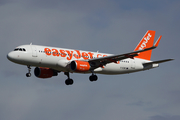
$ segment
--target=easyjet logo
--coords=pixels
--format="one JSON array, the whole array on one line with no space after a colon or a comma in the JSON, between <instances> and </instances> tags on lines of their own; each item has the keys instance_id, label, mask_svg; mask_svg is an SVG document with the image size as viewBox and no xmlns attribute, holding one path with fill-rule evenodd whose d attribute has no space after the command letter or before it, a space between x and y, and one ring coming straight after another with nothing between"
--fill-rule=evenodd
<instances>
[{"instance_id":1,"label":"easyjet logo","mask_svg":"<svg viewBox=\"0 0 180 120\"><path fill-rule=\"evenodd\" d=\"M85 65L81 64L79 65L82 67L87 67L87 65L83 64Z\"/></svg>"},{"instance_id":2,"label":"easyjet logo","mask_svg":"<svg viewBox=\"0 0 180 120\"><path fill-rule=\"evenodd\" d=\"M81 52L78 50L66 50L62 49L58 50L56 49L44 48L45 54L49 56L54 55L52 56L61 57L66 57L67 60L71 60L74 56L75 59L79 59L83 58L85 60L94 58L94 53L90 52ZM97 56L97 58L102 57L104 57L108 55L97 54L96 58Z\"/></svg>"},{"instance_id":3,"label":"easyjet logo","mask_svg":"<svg viewBox=\"0 0 180 120\"><path fill-rule=\"evenodd\" d=\"M148 35L146 37L145 36L143 41L139 48L139 50L141 50L145 48L146 48L146 46L148 42L152 36L149 32Z\"/></svg>"}]
</instances>

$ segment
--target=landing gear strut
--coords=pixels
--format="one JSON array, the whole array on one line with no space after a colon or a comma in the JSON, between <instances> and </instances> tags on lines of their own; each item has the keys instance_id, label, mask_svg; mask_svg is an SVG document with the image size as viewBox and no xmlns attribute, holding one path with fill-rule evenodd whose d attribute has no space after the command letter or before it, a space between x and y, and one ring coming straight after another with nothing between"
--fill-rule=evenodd
<instances>
[{"instance_id":1,"label":"landing gear strut","mask_svg":"<svg viewBox=\"0 0 180 120\"><path fill-rule=\"evenodd\" d=\"M89 78L89 79L91 82L96 81L97 81L98 78L97 75L96 76L92 70L92 74Z\"/></svg>"},{"instance_id":2,"label":"landing gear strut","mask_svg":"<svg viewBox=\"0 0 180 120\"><path fill-rule=\"evenodd\" d=\"M27 68L28 66L28 73L26 73L26 77L30 77L31 75L30 70L31 72L31 68L28 64Z\"/></svg>"},{"instance_id":3,"label":"landing gear strut","mask_svg":"<svg viewBox=\"0 0 180 120\"><path fill-rule=\"evenodd\" d=\"M64 74L69 78L65 80L65 84L68 85L72 85L74 83L73 78L72 80L69 76L69 72L64 72Z\"/></svg>"}]
</instances>

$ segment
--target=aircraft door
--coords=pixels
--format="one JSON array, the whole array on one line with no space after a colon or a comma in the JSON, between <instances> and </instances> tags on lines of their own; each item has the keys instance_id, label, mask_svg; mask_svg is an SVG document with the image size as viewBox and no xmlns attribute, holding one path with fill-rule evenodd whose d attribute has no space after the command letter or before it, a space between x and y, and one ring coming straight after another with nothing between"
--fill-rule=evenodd
<instances>
[{"instance_id":1,"label":"aircraft door","mask_svg":"<svg viewBox=\"0 0 180 120\"><path fill-rule=\"evenodd\" d=\"M135 62L136 61L132 59L131 62L131 69L135 69L135 64L136 66Z\"/></svg>"},{"instance_id":2,"label":"aircraft door","mask_svg":"<svg viewBox=\"0 0 180 120\"><path fill-rule=\"evenodd\" d=\"M37 57L37 51L36 46L31 45L32 53L32 57Z\"/></svg>"}]
</instances>

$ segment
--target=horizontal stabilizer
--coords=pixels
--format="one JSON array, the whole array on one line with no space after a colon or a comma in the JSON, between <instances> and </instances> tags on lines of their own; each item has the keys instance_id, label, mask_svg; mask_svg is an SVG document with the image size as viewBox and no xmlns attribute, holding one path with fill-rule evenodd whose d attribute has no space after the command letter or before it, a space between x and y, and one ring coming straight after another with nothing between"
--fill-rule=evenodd
<instances>
[{"instance_id":1,"label":"horizontal stabilizer","mask_svg":"<svg viewBox=\"0 0 180 120\"><path fill-rule=\"evenodd\" d=\"M164 59L166 60L153 61L154 62L143 63L143 65L156 64L157 64L170 61L175 60L173 59Z\"/></svg>"}]
</instances>

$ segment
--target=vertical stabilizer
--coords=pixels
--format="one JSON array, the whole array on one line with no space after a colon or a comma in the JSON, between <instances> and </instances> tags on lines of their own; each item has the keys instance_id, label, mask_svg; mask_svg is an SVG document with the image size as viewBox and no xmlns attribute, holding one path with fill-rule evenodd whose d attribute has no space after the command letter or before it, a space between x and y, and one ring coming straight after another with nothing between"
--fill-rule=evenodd
<instances>
[{"instance_id":1,"label":"vertical stabilizer","mask_svg":"<svg viewBox=\"0 0 180 120\"><path fill-rule=\"evenodd\" d=\"M155 32L157 31L148 30L137 46L134 51L141 50L143 49L152 47L154 42ZM135 57L137 58L144 59L146 60L150 60L151 58L151 56L152 50L147 51L143 52L142 52L138 54L139 55Z\"/></svg>"}]
</instances>

